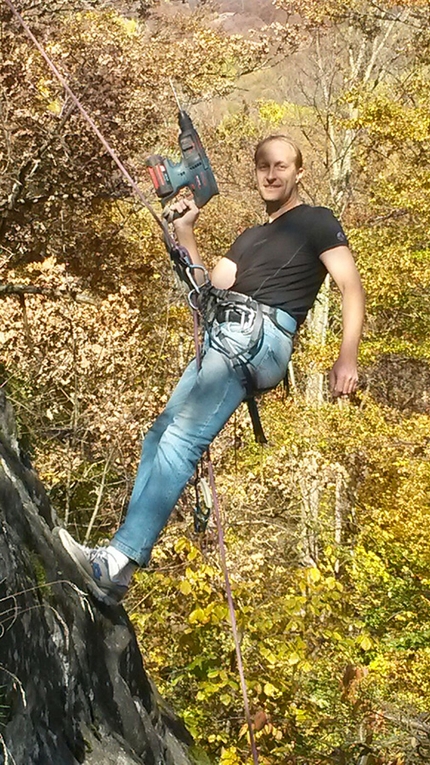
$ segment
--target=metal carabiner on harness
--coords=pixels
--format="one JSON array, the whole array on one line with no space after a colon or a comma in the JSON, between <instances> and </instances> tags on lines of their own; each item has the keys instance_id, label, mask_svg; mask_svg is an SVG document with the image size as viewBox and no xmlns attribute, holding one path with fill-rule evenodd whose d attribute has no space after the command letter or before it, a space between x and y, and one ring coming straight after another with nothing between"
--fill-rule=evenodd
<instances>
[{"instance_id":1,"label":"metal carabiner on harness","mask_svg":"<svg viewBox=\"0 0 430 765\"><path fill-rule=\"evenodd\" d=\"M180 245L168 246L166 245L167 249L175 271L180 279L185 283L190 290L187 297L188 303L193 310L197 310L197 306L192 299L192 295L198 295L202 287L209 282L209 277L206 268L202 265L192 263L188 252L185 248ZM206 279L201 286L198 284L195 278L195 272L201 271Z\"/></svg>"},{"instance_id":2,"label":"metal carabiner on harness","mask_svg":"<svg viewBox=\"0 0 430 765\"><path fill-rule=\"evenodd\" d=\"M197 303L198 296L202 286L209 283L209 276L206 268L202 265L189 264L185 269L185 272L187 283L192 285L192 288L187 296L187 301L192 310L197 311L199 310ZM205 279L204 283L199 285L194 277L194 271L201 271Z\"/></svg>"},{"instance_id":3,"label":"metal carabiner on harness","mask_svg":"<svg viewBox=\"0 0 430 765\"><path fill-rule=\"evenodd\" d=\"M194 529L195 533L201 533L205 532L209 521L213 505L212 492L206 479L202 477L195 482L196 504L194 510ZM201 492L204 508L201 503L200 499L200 494Z\"/></svg>"}]
</instances>

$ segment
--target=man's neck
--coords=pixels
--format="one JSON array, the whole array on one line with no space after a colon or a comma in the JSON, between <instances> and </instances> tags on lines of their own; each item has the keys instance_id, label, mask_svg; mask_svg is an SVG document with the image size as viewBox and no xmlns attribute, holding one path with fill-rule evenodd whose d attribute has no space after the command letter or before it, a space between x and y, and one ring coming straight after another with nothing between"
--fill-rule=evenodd
<instances>
[{"instance_id":1,"label":"man's neck","mask_svg":"<svg viewBox=\"0 0 430 765\"><path fill-rule=\"evenodd\" d=\"M270 204L266 205L266 211L268 215L268 222L270 223L274 220L282 215L286 212L302 204L302 202L298 196L295 200L290 200L280 207L274 210Z\"/></svg>"}]
</instances>

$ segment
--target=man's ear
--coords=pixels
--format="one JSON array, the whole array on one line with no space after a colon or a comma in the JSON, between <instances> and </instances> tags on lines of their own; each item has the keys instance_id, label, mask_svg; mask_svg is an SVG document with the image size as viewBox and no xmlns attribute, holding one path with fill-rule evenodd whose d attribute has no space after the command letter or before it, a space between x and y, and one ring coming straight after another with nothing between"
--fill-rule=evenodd
<instances>
[{"instance_id":1,"label":"man's ear","mask_svg":"<svg viewBox=\"0 0 430 765\"><path fill-rule=\"evenodd\" d=\"M300 168L297 172L296 177L296 184L298 184L301 180L305 171L304 172L304 168Z\"/></svg>"}]
</instances>

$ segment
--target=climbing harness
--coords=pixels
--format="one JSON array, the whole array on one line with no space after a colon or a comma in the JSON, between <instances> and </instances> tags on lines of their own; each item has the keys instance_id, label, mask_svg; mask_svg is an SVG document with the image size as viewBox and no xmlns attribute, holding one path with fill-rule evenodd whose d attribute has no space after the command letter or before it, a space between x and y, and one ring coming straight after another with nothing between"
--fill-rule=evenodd
<instances>
[{"instance_id":1,"label":"climbing harness","mask_svg":"<svg viewBox=\"0 0 430 765\"><path fill-rule=\"evenodd\" d=\"M165 244L173 263L174 268L190 289L188 300L192 308L197 308L197 300L201 289L195 278L196 270L203 267L193 265L185 248L178 246L169 233L167 221L163 220L159 217L110 145L50 58L38 41L11 0L3 0L17 19L27 35L36 47L50 69L61 84L69 97L94 132L133 190L136 195L148 210L157 223L161 227ZM248 729L250 744L254 765L259 765L258 755L249 705L235 611L226 559L226 551L212 464L210 458L209 448L207 454L209 483L212 494L214 512L217 526L221 564L223 570L232 631L235 647L240 684L243 698L245 715ZM194 309L194 335L196 343L196 357L199 364L198 329L197 311Z\"/></svg>"},{"instance_id":2,"label":"climbing harness","mask_svg":"<svg viewBox=\"0 0 430 765\"><path fill-rule=\"evenodd\" d=\"M252 373L252 361L260 350L264 339L264 315L268 317L283 334L293 337L297 327L295 319L288 313L278 308L260 303L251 297L229 290L223 290L213 287L210 282L201 287L198 296L198 305L208 332L210 346L227 356L235 369L242 375L247 393L246 401L251 419L255 440L259 443L266 444L267 440L263 430L255 396L265 391L256 385ZM238 351L225 329L227 323L239 323L242 337L249 339L246 349Z\"/></svg>"}]
</instances>

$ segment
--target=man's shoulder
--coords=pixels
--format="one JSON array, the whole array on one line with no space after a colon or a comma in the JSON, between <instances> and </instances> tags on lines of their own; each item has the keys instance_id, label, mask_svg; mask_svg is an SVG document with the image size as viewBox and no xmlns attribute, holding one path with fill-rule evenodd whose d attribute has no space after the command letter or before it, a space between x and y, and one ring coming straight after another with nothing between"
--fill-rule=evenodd
<instances>
[{"instance_id":1,"label":"man's shoulder","mask_svg":"<svg viewBox=\"0 0 430 765\"><path fill-rule=\"evenodd\" d=\"M318 255L326 250L343 245L348 246L348 240L341 223L330 208L323 206L313 206L307 205L308 209L301 223L306 229L310 240L314 242Z\"/></svg>"},{"instance_id":2,"label":"man's shoulder","mask_svg":"<svg viewBox=\"0 0 430 765\"><path fill-rule=\"evenodd\" d=\"M320 219L331 218L331 219L335 218L333 211L329 208L325 206L316 205L312 205L305 203L299 207L301 207L303 211L303 214L311 217Z\"/></svg>"},{"instance_id":3,"label":"man's shoulder","mask_svg":"<svg viewBox=\"0 0 430 765\"><path fill-rule=\"evenodd\" d=\"M282 227L290 228L290 226L310 227L312 228L336 224L340 225L338 220L331 209L325 206L311 205L307 203L302 203L287 211L274 221L278 221L278 225Z\"/></svg>"},{"instance_id":4,"label":"man's shoulder","mask_svg":"<svg viewBox=\"0 0 430 765\"><path fill-rule=\"evenodd\" d=\"M309 228L309 230L315 230L319 231L324 230L343 231L342 226L339 220L331 209L325 206L321 206L303 205L304 209L301 223Z\"/></svg>"}]
</instances>

